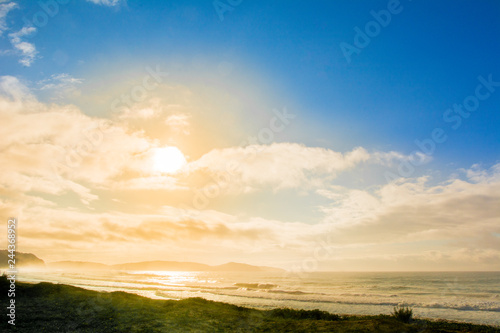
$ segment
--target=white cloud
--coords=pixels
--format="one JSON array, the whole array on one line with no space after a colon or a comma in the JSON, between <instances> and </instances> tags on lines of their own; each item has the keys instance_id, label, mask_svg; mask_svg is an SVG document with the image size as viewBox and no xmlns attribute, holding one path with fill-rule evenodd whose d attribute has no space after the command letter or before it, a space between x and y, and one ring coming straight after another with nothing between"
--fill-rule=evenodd
<instances>
[{"instance_id":1,"label":"white cloud","mask_svg":"<svg viewBox=\"0 0 500 333\"><path fill-rule=\"evenodd\" d=\"M277 190L302 186L319 177L329 179L335 178L337 174L353 167L370 159L370 155L364 148L357 148L345 154L322 148L307 147L296 143L276 143L269 145L252 145L245 147L229 148L213 150L203 156L198 160L187 165L192 171L205 170L210 173L215 173L223 177L231 178L231 183L238 186L242 189L249 187L253 188L270 186Z\"/></svg>"},{"instance_id":2,"label":"white cloud","mask_svg":"<svg viewBox=\"0 0 500 333\"><path fill-rule=\"evenodd\" d=\"M10 39L11 43L16 50L21 53L21 58L18 62L25 66L29 68L34 61L38 52L36 50L34 44L27 42L22 40L22 37L28 36L33 33L36 32L36 28L32 27L23 27L22 29L16 32L9 34Z\"/></svg>"},{"instance_id":3,"label":"white cloud","mask_svg":"<svg viewBox=\"0 0 500 333\"><path fill-rule=\"evenodd\" d=\"M23 66L30 67L36 58L38 53L34 44L23 40L23 38L32 34L37 31L35 27L25 26L20 30L16 32L9 33L8 36L13 47L13 50L8 50L2 51L2 54L16 54L20 55L19 64L20 62ZM0 35L1 35L10 28L7 25L6 18L9 12L13 9L18 8L18 5L14 2L8 2L6 3L0 3Z\"/></svg>"},{"instance_id":4,"label":"white cloud","mask_svg":"<svg viewBox=\"0 0 500 333\"><path fill-rule=\"evenodd\" d=\"M489 182L500 181L500 164L495 165L489 170L482 169L479 164L474 164L471 168L466 170L462 169L462 173L463 171L469 179L475 182Z\"/></svg>"},{"instance_id":5,"label":"white cloud","mask_svg":"<svg viewBox=\"0 0 500 333\"><path fill-rule=\"evenodd\" d=\"M114 6L119 5L119 4L124 2L124 0L88 0L86 1L91 2L98 5L110 6Z\"/></svg>"},{"instance_id":6,"label":"white cloud","mask_svg":"<svg viewBox=\"0 0 500 333\"><path fill-rule=\"evenodd\" d=\"M260 251L257 246L267 247L271 244L278 243L280 238L291 234L291 228L283 232L284 223L276 221L250 220L237 223L234 216L207 211L203 212L193 219L182 214L182 210L171 207L160 212L151 214L127 214L115 212L96 213L84 212L56 207L29 206L23 208L23 223L25 231L22 236L41 257L48 258L55 253L53 244L57 242L59 246L63 246L66 250L65 256L70 255L74 257L80 251L92 251L90 244L97 242L101 243L101 250L115 258L120 254L128 253L131 249L131 244L139 245L134 256L146 257L159 259L166 256L178 256L190 253L209 253L215 250L223 252L232 251L239 253L247 253L250 247ZM13 207L0 202L0 212L4 209L12 211ZM156 247L155 252L147 249L152 245ZM280 234L275 232L281 228ZM168 250L164 245L168 243Z\"/></svg>"},{"instance_id":7,"label":"white cloud","mask_svg":"<svg viewBox=\"0 0 500 333\"><path fill-rule=\"evenodd\" d=\"M161 114L161 108L156 107L152 105L135 105L131 108L124 108L122 112L117 117L123 120L128 121L146 120L156 118Z\"/></svg>"},{"instance_id":8,"label":"white cloud","mask_svg":"<svg viewBox=\"0 0 500 333\"><path fill-rule=\"evenodd\" d=\"M65 97L75 97L80 95L81 93L77 86L83 83L83 79L75 78L65 72L60 74L53 74L50 78L42 80L38 82L41 91L49 91L54 98L61 99Z\"/></svg>"},{"instance_id":9,"label":"white cloud","mask_svg":"<svg viewBox=\"0 0 500 333\"><path fill-rule=\"evenodd\" d=\"M395 165L395 164L403 162L409 162L415 166L423 165L428 163L432 160L432 156L423 153L418 151L413 153L409 155L405 155L401 153L393 151L388 152L376 152L372 154L372 159L377 162L384 165L391 166Z\"/></svg>"},{"instance_id":10,"label":"white cloud","mask_svg":"<svg viewBox=\"0 0 500 333\"><path fill-rule=\"evenodd\" d=\"M485 247L477 240L500 232L500 208L498 204L500 200L500 163L483 172L490 175L479 182L471 177L468 169L469 178L465 180L454 179L430 186L428 177L402 179L371 190L357 190L339 187L333 187L328 190L321 190L320 194L332 200L331 204L323 207L326 223L332 225L332 231L337 234L342 243L372 243L370 244L421 242L438 241L451 247L451 242L460 242L471 247ZM496 250L500 250L500 242L497 242Z\"/></svg>"},{"instance_id":11,"label":"white cloud","mask_svg":"<svg viewBox=\"0 0 500 333\"><path fill-rule=\"evenodd\" d=\"M110 186L115 190L176 190L185 190L189 189L185 186L179 185L178 181L176 178L168 176L150 176L146 177L138 177L122 181L115 182Z\"/></svg>"},{"instance_id":12,"label":"white cloud","mask_svg":"<svg viewBox=\"0 0 500 333\"><path fill-rule=\"evenodd\" d=\"M88 202L94 198L80 185L84 182L97 186L106 187L114 182L112 178L126 171L143 170L145 161L139 157L155 147L155 142L143 138L140 133L128 133L127 129L104 119L89 117L74 106L53 104L47 105L39 102L30 94L28 89L15 78L7 76L0 78L0 87L3 93L0 97L0 120L3 130L2 141L0 145L2 159L10 162L1 166L0 187L10 192L38 191L50 194L60 194L68 190L79 194L82 199Z\"/></svg>"},{"instance_id":13,"label":"white cloud","mask_svg":"<svg viewBox=\"0 0 500 333\"><path fill-rule=\"evenodd\" d=\"M61 89L59 88L64 87L67 85L80 84L84 81L81 79L74 78L70 75L65 73L60 73L62 74L54 74L48 79L42 80L38 82L41 86L40 90L53 89Z\"/></svg>"},{"instance_id":14,"label":"white cloud","mask_svg":"<svg viewBox=\"0 0 500 333\"><path fill-rule=\"evenodd\" d=\"M171 127L175 132L182 133L185 135L189 135L190 133L189 129L190 125L189 121L190 117L190 115L183 113L176 113L168 116L165 120L165 124Z\"/></svg>"},{"instance_id":15,"label":"white cloud","mask_svg":"<svg viewBox=\"0 0 500 333\"><path fill-rule=\"evenodd\" d=\"M7 29L6 18L8 13L12 10L19 7L17 5L15 2L9 2L7 3L0 3L0 35L2 35L4 31L8 30Z\"/></svg>"},{"instance_id":16,"label":"white cloud","mask_svg":"<svg viewBox=\"0 0 500 333\"><path fill-rule=\"evenodd\" d=\"M139 129L145 127L149 127L151 133L151 127L157 127L156 131L167 132L167 131L173 135L181 134L182 135L190 135L190 120L191 116L189 112L185 111L181 105L171 103L167 100L152 96L141 102L137 102L129 106L124 103L119 103L116 112L116 117L131 128L135 128ZM175 94L176 96L180 89L172 92L173 88L168 87L169 94Z\"/></svg>"},{"instance_id":17,"label":"white cloud","mask_svg":"<svg viewBox=\"0 0 500 333\"><path fill-rule=\"evenodd\" d=\"M0 76L0 94L4 96L8 97L16 101L19 101L28 99L32 99L34 98L29 89L23 84L15 77L11 76Z\"/></svg>"},{"instance_id":18,"label":"white cloud","mask_svg":"<svg viewBox=\"0 0 500 333\"><path fill-rule=\"evenodd\" d=\"M295 143L274 143L270 145L254 145L213 150L204 155L200 159L189 164L188 169L196 172L202 170L215 179L230 179L231 187L228 191L232 193L245 192L271 187L275 191L284 189L297 188L306 191L310 189L324 188L326 184L338 178L339 174L343 174L353 170L363 165L371 165L375 164L390 167L394 167L396 161L417 161L421 163L428 162L427 158L417 154L407 155L395 152L369 152L362 147L358 147L349 152L343 153L324 148L310 147Z\"/></svg>"}]
</instances>

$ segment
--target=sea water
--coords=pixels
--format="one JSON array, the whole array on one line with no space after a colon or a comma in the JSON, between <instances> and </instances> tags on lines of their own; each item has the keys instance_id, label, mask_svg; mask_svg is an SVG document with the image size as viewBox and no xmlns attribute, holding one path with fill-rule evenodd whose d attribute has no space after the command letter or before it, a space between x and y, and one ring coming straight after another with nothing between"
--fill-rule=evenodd
<instances>
[{"instance_id":1,"label":"sea water","mask_svg":"<svg viewBox=\"0 0 500 333\"><path fill-rule=\"evenodd\" d=\"M57 271L28 271L19 273L19 281L32 282L39 282L43 281L68 284L98 291L124 291L156 299L182 299L192 297L200 297L210 300L225 302L243 306L265 309L280 307L288 307L300 309L319 309L338 314L390 314L395 306L404 304L413 308L414 317L453 320L481 324L500 325L500 272L318 272L305 275L295 275L282 273L246 272L184 272L150 271L93 271L79 272Z\"/></svg>"}]
</instances>

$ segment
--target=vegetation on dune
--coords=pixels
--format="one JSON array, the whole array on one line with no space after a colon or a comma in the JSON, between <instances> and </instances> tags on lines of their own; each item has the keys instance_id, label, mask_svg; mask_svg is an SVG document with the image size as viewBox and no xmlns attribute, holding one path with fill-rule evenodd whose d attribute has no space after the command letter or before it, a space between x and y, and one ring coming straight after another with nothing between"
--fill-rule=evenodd
<instances>
[{"instance_id":1,"label":"vegetation on dune","mask_svg":"<svg viewBox=\"0 0 500 333\"><path fill-rule=\"evenodd\" d=\"M341 316L324 311L318 310L319 309L311 310L299 310L287 308L278 308L269 311L270 317L289 319L295 319L300 320L307 319L320 320L335 321L343 319Z\"/></svg>"},{"instance_id":2,"label":"vegetation on dune","mask_svg":"<svg viewBox=\"0 0 500 333\"><path fill-rule=\"evenodd\" d=\"M341 316L318 310L297 310L286 308L267 310L259 310L218 302L209 301L201 298L192 298L179 301L167 300L154 300L123 292L102 293L65 285L45 283L34 284L16 283L16 326L12 327L4 319L0 324L0 331L27 332L184 332L500 332L500 329L488 326L415 319L410 323L404 323L389 315L369 316ZM5 306L8 281L2 276L0 283L1 307Z\"/></svg>"},{"instance_id":3,"label":"vegetation on dune","mask_svg":"<svg viewBox=\"0 0 500 333\"><path fill-rule=\"evenodd\" d=\"M398 307L394 307L394 310L392 314L396 319L404 323L409 323L412 321L413 317L413 310L407 306L400 306Z\"/></svg>"}]
</instances>

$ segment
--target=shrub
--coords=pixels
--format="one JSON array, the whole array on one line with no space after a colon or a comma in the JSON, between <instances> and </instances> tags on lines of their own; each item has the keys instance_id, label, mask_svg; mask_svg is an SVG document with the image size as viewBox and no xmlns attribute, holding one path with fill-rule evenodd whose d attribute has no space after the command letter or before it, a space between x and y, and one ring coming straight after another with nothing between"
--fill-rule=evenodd
<instances>
[{"instance_id":1,"label":"shrub","mask_svg":"<svg viewBox=\"0 0 500 333\"><path fill-rule=\"evenodd\" d=\"M299 310L287 308L278 308L270 311L271 316L280 318L289 319L296 319L300 320L302 319L323 320L336 321L342 318L338 315L329 313L325 311L322 311L318 309L312 310Z\"/></svg>"},{"instance_id":2,"label":"shrub","mask_svg":"<svg viewBox=\"0 0 500 333\"><path fill-rule=\"evenodd\" d=\"M413 311L412 309L407 306L397 306L399 307L394 307L394 312L393 310L392 316L396 318L398 320L405 323L409 323L412 321Z\"/></svg>"}]
</instances>

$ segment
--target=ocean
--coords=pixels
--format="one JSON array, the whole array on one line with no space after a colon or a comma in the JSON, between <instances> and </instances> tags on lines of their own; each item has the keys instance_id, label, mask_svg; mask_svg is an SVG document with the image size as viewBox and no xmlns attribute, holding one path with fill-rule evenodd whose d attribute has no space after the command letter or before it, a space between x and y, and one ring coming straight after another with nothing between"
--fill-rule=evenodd
<instances>
[{"instance_id":1,"label":"ocean","mask_svg":"<svg viewBox=\"0 0 500 333\"><path fill-rule=\"evenodd\" d=\"M301 276L281 273L225 272L118 271L88 271L84 273L61 271L21 271L18 275L18 280L26 282L38 282L42 281L67 284L99 291L124 291L156 299L182 299L192 297L201 297L206 299L261 309L280 307L288 307L300 309L319 309L338 314L389 314L395 306L404 304L413 307L414 317L437 319L446 319L481 324L500 325L500 272L316 272Z\"/></svg>"}]
</instances>

